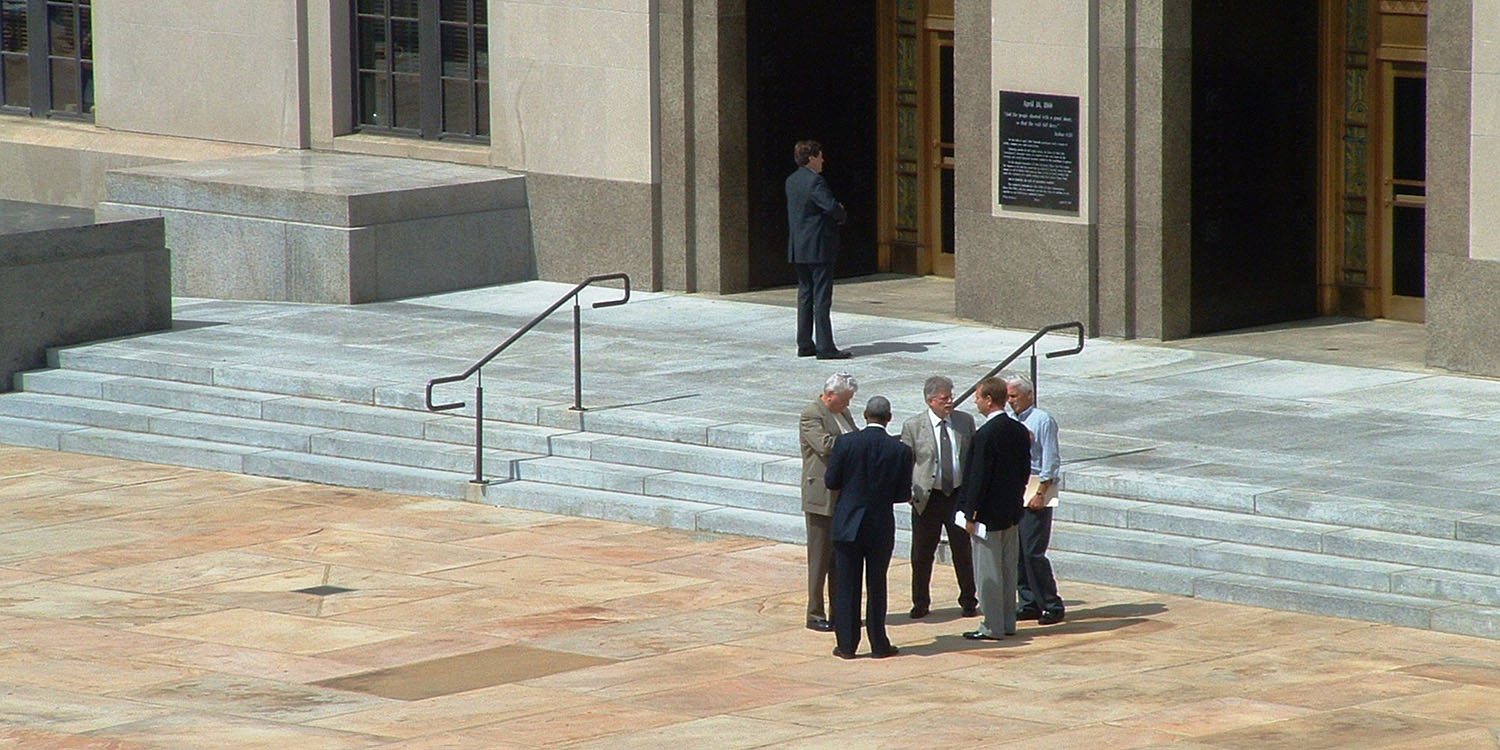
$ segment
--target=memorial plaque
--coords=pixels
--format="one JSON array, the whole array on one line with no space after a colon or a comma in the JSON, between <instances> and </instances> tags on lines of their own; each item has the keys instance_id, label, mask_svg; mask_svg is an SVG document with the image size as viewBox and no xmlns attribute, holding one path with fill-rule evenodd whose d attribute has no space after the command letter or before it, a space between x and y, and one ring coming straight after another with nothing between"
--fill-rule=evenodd
<instances>
[{"instance_id":1,"label":"memorial plaque","mask_svg":"<svg viewBox=\"0 0 1500 750\"><path fill-rule=\"evenodd\" d=\"M1003 205L1070 211L1079 209L1079 97L1019 92L1000 91L1000 138L999 202Z\"/></svg>"}]
</instances>

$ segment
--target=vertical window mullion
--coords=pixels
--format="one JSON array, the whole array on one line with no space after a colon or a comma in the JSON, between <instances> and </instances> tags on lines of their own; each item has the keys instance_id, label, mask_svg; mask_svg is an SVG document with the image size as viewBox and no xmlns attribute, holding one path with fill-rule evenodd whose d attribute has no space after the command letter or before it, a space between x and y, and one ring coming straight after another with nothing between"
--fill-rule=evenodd
<instances>
[{"instance_id":1,"label":"vertical window mullion","mask_svg":"<svg viewBox=\"0 0 1500 750\"><path fill-rule=\"evenodd\" d=\"M443 105L442 90L442 53L438 2L434 1L421 3L419 14L420 74L421 108L421 138L436 138L441 135L443 124L442 109Z\"/></svg>"},{"instance_id":2,"label":"vertical window mullion","mask_svg":"<svg viewBox=\"0 0 1500 750\"><path fill-rule=\"evenodd\" d=\"M396 102L395 74L396 58L396 43L394 35L395 31L393 19L394 10L387 4L383 20L385 30L386 50L383 70L380 75L385 79L388 94L383 104L384 125L388 128L395 128Z\"/></svg>"},{"instance_id":3,"label":"vertical window mullion","mask_svg":"<svg viewBox=\"0 0 1500 750\"><path fill-rule=\"evenodd\" d=\"M48 24L49 15L45 0L28 0L28 16L30 92L31 111L33 115L40 114L45 115L51 108L51 91L49 49L50 30Z\"/></svg>"}]
</instances>

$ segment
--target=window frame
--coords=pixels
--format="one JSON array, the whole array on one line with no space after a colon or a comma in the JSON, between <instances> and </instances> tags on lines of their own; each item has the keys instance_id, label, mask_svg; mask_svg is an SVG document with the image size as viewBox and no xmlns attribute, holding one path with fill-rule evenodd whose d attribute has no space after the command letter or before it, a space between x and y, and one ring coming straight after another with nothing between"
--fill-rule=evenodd
<instances>
[{"instance_id":1,"label":"window frame","mask_svg":"<svg viewBox=\"0 0 1500 750\"><path fill-rule=\"evenodd\" d=\"M92 0L0 0L3 4L20 7L25 11L26 47L24 51L0 51L0 113L42 118L94 122L97 104L92 95L92 75L95 61L92 54ZM71 54L59 54L53 48L53 38L50 30L51 10L56 7L71 8L73 21ZM26 59L27 73L26 77L27 101L24 105L7 103L13 99L4 80L4 71L8 59ZM77 100L61 103L64 108L69 104L76 104L77 112L57 107L59 103L54 95L54 63L71 63Z\"/></svg>"},{"instance_id":2,"label":"window frame","mask_svg":"<svg viewBox=\"0 0 1500 750\"><path fill-rule=\"evenodd\" d=\"M349 0L350 22L350 107L352 132L418 138L425 140L488 144L490 140L488 101L489 85L487 56L488 25L488 0L466 0L467 21L442 20L442 0L415 0L417 29L417 128L397 126L399 111L396 90L399 77L412 77L410 72L398 71L392 33L397 22L408 23L413 17L394 15L394 0L381 0L383 10L360 12L361 0ZM449 82L461 82L470 89L467 115L470 131L446 131L445 95ZM467 54L467 75L453 76L445 75L442 44L445 28L463 27ZM381 32L386 51L377 68L364 67L361 46L363 22L376 19L383 21ZM363 82L365 76L373 76L385 90L384 100L375 116L384 118L387 124L364 122L365 100ZM478 58L485 55L485 76L480 76Z\"/></svg>"}]
</instances>

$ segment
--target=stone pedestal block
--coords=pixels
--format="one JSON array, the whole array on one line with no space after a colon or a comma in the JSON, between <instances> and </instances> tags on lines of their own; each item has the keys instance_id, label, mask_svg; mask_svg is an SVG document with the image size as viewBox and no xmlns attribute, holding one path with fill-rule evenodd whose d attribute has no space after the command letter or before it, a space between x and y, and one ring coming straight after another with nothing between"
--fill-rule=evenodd
<instances>
[{"instance_id":1,"label":"stone pedestal block","mask_svg":"<svg viewBox=\"0 0 1500 750\"><path fill-rule=\"evenodd\" d=\"M43 367L46 348L169 328L172 323L168 257L160 218L97 225L90 210L0 200L0 392L9 390L13 373Z\"/></svg>"},{"instance_id":2,"label":"stone pedestal block","mask_svg":"<svg viewBox=\"0 0 1500 750\"><path fill-rule=\"evenodd\" d=\"M180 296L322 303L361 303L435 293L535 278L535 265L524 177L500 170L399 158L294 151L255 156L119 170L109 173L100 216L126 217L159 216L165 220L167 244L172 253L172 292Z\"/></svg>"}]
</instances>

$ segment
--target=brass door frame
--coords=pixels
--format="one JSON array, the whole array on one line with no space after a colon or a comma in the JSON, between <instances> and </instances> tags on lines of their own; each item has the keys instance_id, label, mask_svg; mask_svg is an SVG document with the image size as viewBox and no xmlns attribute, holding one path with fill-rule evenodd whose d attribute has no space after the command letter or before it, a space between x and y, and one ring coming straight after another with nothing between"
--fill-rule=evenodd
<instances>
[{"instance_id":1,"label":"brass door frame","mask_svg":"<svg viewBox=\"0 0 1500 750\"><path fill-rule=\"evenodd\" d=\"M1419 71L1425 67L1427 0L1322 0L1320 15L1320 103L1319 306L1320 314L1423 320L1423 299L1391 294L1392 184L1388 181L1391 161L1392 70Z\"/></svg>"},{"instance_id":2,"label":"brass door frame","mask_svg":"<svg viewBox=\"0 0 1500 750\"><path fill-rule=\"evenodd\" d=\"M946 33L948 45L952 43L954 0L878 0L878 113L878 225L877 266L880 271L924 275L935 273L952 277L954 256L931 251L934 238L941 242L941 186L932 164L935 136L934 112L941 106L933 91L939 72L933 43ZM934 255L944 255L934 267Z\"/></svg>"},{"instance_id":3,"label":"brass door frame","mask_svg":"<svg viewBox=\"0 0 1500 750\"><path fill-rule=\"evenodd\" d=\"M1383 317L1422 323L1425 313L1424 298L1396 295L1391 292L1393 282L1392 247L1393 209L1399 205L1417 207L1409 202L1398 203L1394 196L1396 181L1392 179L1393 151L1394 82L1397 77L1425 76L1426 52L1426 20L1427 2L1423 0L1370 0L1372 14L1371 97L1371 142L1379 146L1371 149L1372 164L1369 174L1380 179L1377 185L1372 178L1369 192L1370 238L1368 246L1379 255L1372 285L1377 291L1381 306L1377 314Z\"/></svg>"},{"instance_id":4,"label":"brass door frame","mask_svg":"<svg viewBox=\"0 0 1500 750\"><path fill-rule=\"evenodd\" d=\"M1380 185L1378 205L1373 207L1379 216L1378 224L1380 235L1380 275L1379 286L1383 317L1405 321L1422 322L1425 316L1425 298L1401 295L1394 293L1394 208L1421 208L1425 212L1425 180L1397 180L1392 174L1395 141L1392 123L1395 82L1399 78L1425 78L1425 64L1383 59L1379 64L1383 104L1380 121ZM1398 187L1422 188L1423 195L1401 194Z\"/></svg>"},{"instance_id":5,"label":"brass door frame","mask_svg":"<svg viewBox=\"0 0 1500 750\"><path fill-rule=\"evenodd\" d=\"M942 94L941 67L941 49L953 47L953 19L930 18L924 31L923 58L927 88L923 101L923 137L922 188L920 196L925 218L921 231L921 266L924 273L953 278L956 254L944 251L942 181L943 172L954 170L953 143L941 141Z\"/></svg>"}]
</instances>

